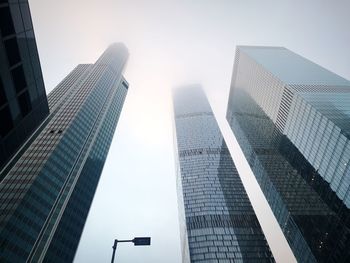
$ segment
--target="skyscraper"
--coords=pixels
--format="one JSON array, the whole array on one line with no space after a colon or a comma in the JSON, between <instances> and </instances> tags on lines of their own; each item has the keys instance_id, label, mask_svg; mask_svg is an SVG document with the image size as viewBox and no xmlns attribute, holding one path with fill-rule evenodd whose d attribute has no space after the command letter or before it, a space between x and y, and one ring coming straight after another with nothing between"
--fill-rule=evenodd
<instances>
[{"instance_id":1,"label":"skyscraper","mask_svg":"<svg viewBox=\"0 0 350 263\"><path fill-rule=\"evenodd\" d=\"M193 86L174 90L175 137L177 177L180 213L182 251L184 262L234 262L274 262L273 258L260 226L236 169L230 154L222 136L215 118L205 95L199 86Z\"/></svg>"},{"instance_id":2,"label":"skyscraper","mask_svg":"<svg viewBox=\"0 0 350 263\"><path fill-rule=\"evenodd\" d=\"M9 168L14 161L8 162L22 146L25 141L31 136L33 132L47 116L49 112L48 105L41 70L28 3L28 1L0 1L0 172L7 163Z\"/></svg>"},{"instance_id":3,"label":"skyscraper","mask_svg":"<svg viewBox=\"0 0 350 263\"><path fill-rule=\"evenodd\" d=\"M282 47L249 47L243 46L237 48L227 113L227 119L281 227L298 262L350 262L350 186L350 142L350 82L341 77Z\"/></svg>"},{"instance_id":4,"label":"skyscraper","mask_svg":"<svg viewBox=\"0 0 350 263\"><path fill-rule=\"evenodd\" d=\"M98 182L128 89L128 84L122 76L122 72L129 53L123 44L112 44L95 63L78 66L48 95L50 114L43 124L36 138L29 146L10 171L5 174L0 184L0 198L1 202L0 223L0 262L36 262L40 261L49 262L72 262Z\"/></svg>"}]
</instances>

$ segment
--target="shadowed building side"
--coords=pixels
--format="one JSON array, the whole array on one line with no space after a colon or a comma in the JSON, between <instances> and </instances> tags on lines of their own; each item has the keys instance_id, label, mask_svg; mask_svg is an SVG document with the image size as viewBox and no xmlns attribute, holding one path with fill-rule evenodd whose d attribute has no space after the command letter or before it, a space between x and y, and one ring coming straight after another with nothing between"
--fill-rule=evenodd
<instances>
[{"instance_id":1,"label":"shadowed building side","mask_svg":"<svg viewBox=\"0 0 350 263\"><path fill-rule=\"evenodd\" d=\"M129 53L123 44L112 44L103 54L95 64L78 66L50 93L49 98L50 114L45 121L41 132L10 171L5 176L0 185L0 198L3 205L0 212L1 261L56 262L68 262L73 260L75 253L108 151L128 89L128 83L122 78L122 72Z\"/></svg>"},{"instance_id":2,"label":"shadowed building side","mask_svg":"<svg viewBox=\"0 0 350 263\"><path fill-rule=\"evenodd\" d=\"M17 161L20 155L16 153L33 134L33 133L48 115L49 111L37 48L29 8L28 1L1 1L0 4L0 124L0 172L4 167L11 168L15 161L9 162L13 157ZM0 181L4 178L0 176Z\"/></svg>"}]
</instances>

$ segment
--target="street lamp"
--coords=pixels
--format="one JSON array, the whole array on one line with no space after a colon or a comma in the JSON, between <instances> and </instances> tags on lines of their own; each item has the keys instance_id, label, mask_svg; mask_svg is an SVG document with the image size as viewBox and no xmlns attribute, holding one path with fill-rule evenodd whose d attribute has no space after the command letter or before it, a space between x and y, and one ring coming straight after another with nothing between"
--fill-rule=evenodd
<instances>
[{"instance_id":1,"label":"street lamp","mask_svg":"<svg viewBox=\"0 0 350 263\"><path fill-rule=\"evenodd\" d=\"M151 242L151 238L149 237L135 237L134 239L130 240L118 240L116 239L114 240L113 251L111 263L114 263L115 253L117 245L117 243L124 242L133 242L135 246L149 246Z\"/></svg>"}]
</instances>

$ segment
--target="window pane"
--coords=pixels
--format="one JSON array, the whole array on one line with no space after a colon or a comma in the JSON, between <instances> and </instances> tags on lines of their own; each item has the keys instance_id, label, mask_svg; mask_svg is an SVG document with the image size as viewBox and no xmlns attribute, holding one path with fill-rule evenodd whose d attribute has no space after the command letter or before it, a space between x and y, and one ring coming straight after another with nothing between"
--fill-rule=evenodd
<instances>
[{"instance_id":1,"label":"window pane","mask_svg":"<svg viewBox=\"0 0 350 263\"><path fill-rule=\"evenodd\" d=\"M17 93L23 90L27 85L26 86L26 81L24 73L23 68L24 67L20 66L18 67L17 67L11 71L12 76L13 80Z\"/></svg>"},{"instance_id":2,"label":"window pane","mask_svg":"<svg viewBox=\"0 0 350 263\"><path fill-rule=\"evenodd\" d=\"M18 98L18 100L21 111L23 117L27 115L31 110L32 108L28 91L23 92Z\"/></svg>"},{"instance_id":3,"label":"window pane","mask_svg":"<svg viewBox=\"0 0 350 263\"><path fill-rule=\"evenodd\" d=\"M3 36L7 36L15 33L15 32L11 15L10 10L8 6L0 8L0 27L2 35Z\"/></svg>"},{"instance_id":4,"label":"window pane","mask_svg":"<svg viewBox=\"0 0 350 263\"><path fill-rule=\"evenodd\" d=\"M20 62L21 58L20 55L16 38L14 37L4 42L6 52L8 60L10 66L12 66L19 62Z\"/></svg>"},{"instance_id":5,"label":"window pane","mask_svg":"<svg viewBox=\"0 0 350 263\"><path fill-rule=\"evenodd\" d=\"M13 126L11 114L8 106L7 106L1 110L0 111L0 117L1 121L0 130L0 135L3 137L7 135L10 130L11 130Z\"/></svg>"}]
</instances>

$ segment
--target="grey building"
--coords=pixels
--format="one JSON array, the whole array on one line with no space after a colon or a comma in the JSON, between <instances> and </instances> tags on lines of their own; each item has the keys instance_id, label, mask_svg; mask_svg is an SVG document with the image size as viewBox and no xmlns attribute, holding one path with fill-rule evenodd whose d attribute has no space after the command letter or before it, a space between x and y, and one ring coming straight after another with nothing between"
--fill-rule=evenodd
<instances>
[{"instance_id":1,"label":"grey building","mask_svg":"<svg viewBox=\"0 0 350 263\"><path fill-rule=\"evenodd\" d=\"M275 262L268 245L236 169L205 94L199 86L191 86L185 88L175 89L173 93L174 113L175 122L174 127L175 137L177 178L180 216L182 252L183 262Z\"/></svg>"},{"instance_id":2,"label":"grey building","mask_svg":"<svg viewBox=\"0 0 350 263\"><path fill-rule=\"evenodd\" d=\"M339 76L282 47L252 47L242 46L237 48L227 112L227 119L275 215L298 262L350 262L350 257L350 186L350 82Z\"/></svg>"},{"instance_id":3,"label":"grey building","mask_svg":"<svg viewBox=\"0 0 350 263\"><path fill-rule=\"evenodd\" d=\"M0 172L7 163L8 167L15 162L9 162L10 160L21 147L43 120L47 117L49 110L41 70L28 3L27 1L0 1Z\"/></svg>"},{"instance_id":4,"label":"grey building","mask_svg":"<svg viewBox=\"0 0 350 263\"><path fill-rule=\"evenodd\" d=\"M122 72L128 57L128 52L124 44L112 44L102 55L95 64L78 65L48 96L50 114L38 130L36 137L30 144L12 168L2 175L3 179L0 184L0 198L1 202L0 221L0 262L69 262L73 259L109 148L123 105L128 89L128 84L122 76Z\"/></svg>"}]
</instances>

